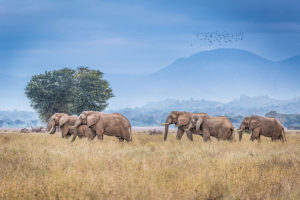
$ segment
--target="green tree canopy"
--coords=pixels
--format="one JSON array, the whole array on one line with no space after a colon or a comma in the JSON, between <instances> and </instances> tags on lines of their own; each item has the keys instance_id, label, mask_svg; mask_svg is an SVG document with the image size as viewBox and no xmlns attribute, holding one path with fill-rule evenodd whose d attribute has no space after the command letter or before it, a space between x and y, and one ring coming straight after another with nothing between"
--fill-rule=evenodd
<instances>
[{"instance_id":1,"label":"green tree canopy","mask_svg":"<svg viewBox=\"0 0 300 200\"><path fill-rule=\"evenodd\" d=\"M112 91L107 81L103 79L103 73L97 70L91 70L85 67L80 67L75 70L67 68L59 70L48 71L43 74L34 75L26 86L25 91L26 96L30 99L31 105L40 115L41 120L47 121L55 112L61 112L78 115L85 110L93 110L102 111L108 105L107 100L113 96Z\"/></svg>"}]
</instances>

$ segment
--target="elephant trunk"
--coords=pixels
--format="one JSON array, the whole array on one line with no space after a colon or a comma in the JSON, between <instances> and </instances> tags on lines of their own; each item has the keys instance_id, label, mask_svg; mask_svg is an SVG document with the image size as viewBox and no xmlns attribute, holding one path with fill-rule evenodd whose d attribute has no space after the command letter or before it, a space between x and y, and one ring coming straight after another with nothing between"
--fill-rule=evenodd
<instances>
[{"instance_id":1,"label":"elephant trunk","mask_svg":"<svg viewBox=\"0 0 300 200\"><path fill-rule=\"evenodd\" d=\"M167 124L166 123L165 128L164 141L166 141L168 133L169 124Z\"/></svg>"},{"instance_id":2,"label":"elephant trunk","mask_svg":"<svg viewBox=\"0 0 300 200\"><path fill-rule=\"evenodd\" d=\"M239 132L239 141L241 141L242 140L243 130L244 129L240 129Z\"/></svg>"},{"instance_id":3,"label":"elephant trunk","mask_svg":"<svg viewBox=\"0 0 300 200\"><path fill-rule=\"evenodd\" d=\"M78 130L78 126L74 125L76 126L72 126L73 132L73 137L71 141L72 142L74 142L77 136L78 132L77 128Z\"/></svg>"}]
</instances>

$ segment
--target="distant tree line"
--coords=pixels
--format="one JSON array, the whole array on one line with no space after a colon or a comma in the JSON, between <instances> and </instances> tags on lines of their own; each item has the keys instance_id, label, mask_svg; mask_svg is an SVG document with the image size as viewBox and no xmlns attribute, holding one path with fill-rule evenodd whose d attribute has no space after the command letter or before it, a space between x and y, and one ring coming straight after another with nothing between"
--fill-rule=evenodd
<instances>
[{"instance_id":1,"label":"distant tree line","mask_svg":"<svg viewBox=\"0 0 300 200\"><path fill-rule=\"evenodd\" d=\"M86 67L80 67L75 70L74 69L66 68L59 70L47 71L42 74L34 75L26 86L25 91L26 96L30 99L31 105L39 114L42 121L47 121L54 113L61 112L67 113L71 115L75 114L76 116L85 110L94 110L101 111L107 107L107 100L114 96L108 82L103 79L103 73L98 70L92 70Z\"/></svg>"},{"instance_id":2,"label":"distant tree line","mask_svg":"<svg viewBox=\"0 0 300 200\"><path fill-rule=\"evenodd\" d=\"M34 112L23 111L19 111L13 110L15 111L0 111L0 128L23 128L25 127L30 128L31 126L34 127L44 125L42 124L38 117L38 114Z\"/></svg>"}]
</instances>

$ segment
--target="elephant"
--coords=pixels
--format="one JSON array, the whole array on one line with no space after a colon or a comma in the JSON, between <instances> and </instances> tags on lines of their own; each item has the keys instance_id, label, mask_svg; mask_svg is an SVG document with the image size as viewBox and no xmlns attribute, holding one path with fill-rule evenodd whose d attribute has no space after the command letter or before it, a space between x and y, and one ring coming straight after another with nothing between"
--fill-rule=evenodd
<instances>
[{"instance_id":1,"label":"elephant","mask_svg":"<svg viewBox=\"0 0 300 200\"><path fill-rule=\"evenodd\" d=\"M22 133L30 133L30 130L26 128L24 128L19 131Z\"/></svg>"},{"instance_id":2,"label":"elephant","mask_svg":"<svg viewBox=\"0 0 300 200\"><path fill-rule=\"evenodd\" d=\"M103 140L103 134L110 136L114 136L118 138L121 143L125 140L128 142L132 141L132 138L131 125L129 121L126 117L119 113L115 113L109 114L101 112L95 111L83 111L77 118L77 119L75 123L75 127L77 127L81 125L86 125L94 131L95 131L98 138L98 139ZM74 141L76 137L76 135L74 135L72 141Z\"/></svg>"},{"instance_id":3,"label":"elephant","mask_svg":"<svg viewBox=\"0 0 300 200\"><path fill-rule=\"evenodd\" d=\"M70 126L74 126L76 121L77 117L68 115L69 114L63 113L55 113L50 119L47 128L50 134L54 134L56 130L56 126L58 126L61 130L61 132L62 138L66 138L72 135L72 134L70 131Z\"/></svg>"},{"instance_id":4,"label":"elephant","mask_svg":"<svg viewBox=\"0 0 300 200\"><path fill-rule=\"evenodd\" d=\"M41 126L34 128L31 126L31 132L37 132L35 133L43 132L44 127L42 126Z\"/></svg>"},{"instance_id":5,"label":"elephant","mask_svg":"<svg viewBox=\"0 0 300 200\"><path fill-rule=\"evenodd\" d=\"M170 124L175 124L176 127L178 127L177 132L176 138L180 141L182 137L183 135L185 131L189 140L193 141L193 134L201 135L202 134L200 131L192 130L194 131L186 130L185 130L193 116L205 116L208 114L204 113L193 113L181 111L172 111L168 116L164 124L163 122L162 125L165 125L165 128L164 141L166 141L168 133L168 129Z\"/></svg>"},{"instance_id":6,"label":"elephant","mask_svg":"<svg viewBox=\"0 0 300 200\"><path fill-rule=\"evenodd\" d=\"M73 126L71 126L69 127L69 131L73 136L72 142L75 141L76 137L78 136L80 138L87 137L90 141L94 139L96 137L96 133L90 128L86 125L81 125L77 127Z\"/></svg>"},{"instance_id":7,"label":"elephant","mask_svg":"<svg viewBox=\"0 0 300 200\"><path fill-rule=\"evenodd\" d=\"M280 121L274 118L258 116L256 115L254 116L249 116L244 118L240 126L239 135L239 141L243 140L242 139L242 135L244 130L248 130L252 132L250 140L253 141L257 138L259 142L260 140L260 136L262 135L266 137L271 137L272 142L273 141L278 139L282 141L282 142L286 141L286 139L283 125L280 122Z\"/></svg>"},{"instance_id":8,"label":"elephant","mask_svg":"<svg viewBox=\"0 0 300 200\"><path fill-rule=\"evenodd\" d=\"M223 116L213 117L214 116L204 115L200 116L198 115L194 115L187 126L188 127L184 130L187 131L200 131L204 141L211 141L210 136L217 138L219 140L228 140L233 141L234 139L234 128L231 122L227 117Z\"/></svg>"}]
</instances>

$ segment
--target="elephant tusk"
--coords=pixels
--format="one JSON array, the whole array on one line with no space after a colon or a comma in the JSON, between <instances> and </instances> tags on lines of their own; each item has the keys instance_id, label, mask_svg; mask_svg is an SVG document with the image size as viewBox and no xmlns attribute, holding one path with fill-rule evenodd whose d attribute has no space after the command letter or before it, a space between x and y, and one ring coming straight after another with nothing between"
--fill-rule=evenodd
<instances>
[{"instance_id":1,"label":"elephant tusk","mask_svg":"<svg viewBox=\"0 0 300 200\"><path fill-rule=\"evenodd\" d=\"M169 125L169 123L160 123L160 125Z\"/></svg>"},{"instance_id":2,"label":"elephant tusk","mask_svg":"<svg viewBox=\"0 0 300 200\"><path fill-rule=\"evenodd\" d=\"M49 130L48 134L51 134L52 130L53 132L54 127L52 127L50 131Z\"/></svg>"}]
</instances>

